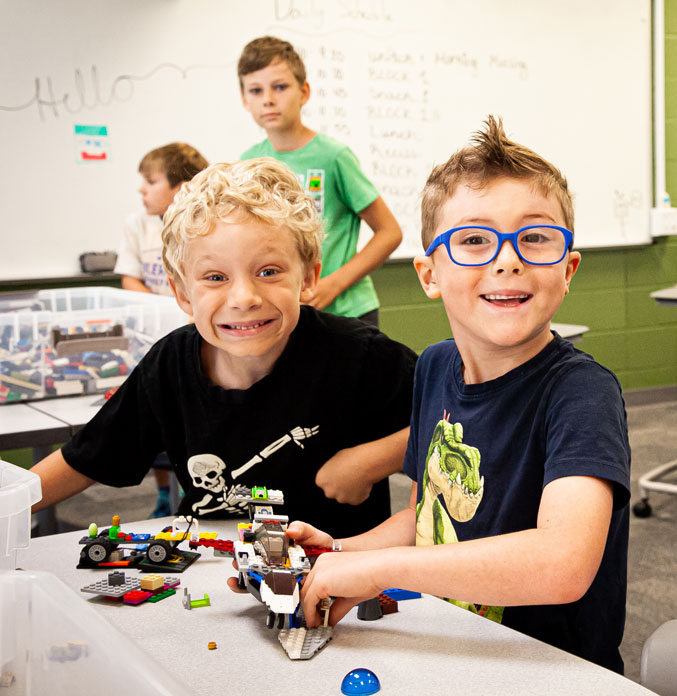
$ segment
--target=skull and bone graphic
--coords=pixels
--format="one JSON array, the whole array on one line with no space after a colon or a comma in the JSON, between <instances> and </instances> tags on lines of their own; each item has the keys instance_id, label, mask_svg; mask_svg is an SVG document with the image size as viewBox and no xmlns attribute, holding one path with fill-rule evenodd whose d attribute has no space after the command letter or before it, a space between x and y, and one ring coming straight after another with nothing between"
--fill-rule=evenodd
<instances>
[{"instance_id":1,"label":"skull and bone graphic","mask_svg":"<svg viewBox=\"0 0 677 696\"><path fill-rule=\"evenodd\" d=\"M222 459L215 454L206 453L191 456L188 460L187 467L195 488L203 488L207 491L201 500L192 504L193 513L205 514L220 510L224 510L228 512L240 512L243 508L243 504L235 498L236 485L231 485L226 491L226 483L223 474L226 469L226 465ZM263 449L242 466L232 471L232 478L236 479L246 471L269 457L290 442L304 449L303 440L316 435L319 431L319 425L310 428L296 427Z\"/></svg>"}]
</instances>

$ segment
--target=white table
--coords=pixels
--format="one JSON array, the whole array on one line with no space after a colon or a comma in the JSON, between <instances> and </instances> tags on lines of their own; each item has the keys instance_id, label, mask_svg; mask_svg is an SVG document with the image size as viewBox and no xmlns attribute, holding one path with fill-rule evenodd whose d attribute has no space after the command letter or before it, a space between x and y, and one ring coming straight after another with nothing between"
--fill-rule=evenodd
<instances>
[{"instance_id":1,"label":"white table","mask_svg":"<svg viewBox=\"0 0 677 696\"><path fill-rule=\"evenodd\" d=\"M81 593L90 606L163 666L169 674L189 685L192 695L259 693L317 696L340 694L340 682L350 670L361 667L373 670L381 681L381 694L474 695L486 694L507 696L527 694L614 696L650 694L644 687L600 667L430 596L399 602L399 612L372 622L359 621L354 610L335 628L333 641L309 661L291 661L280 646L274 630L265 627L266 608L249 595L235 595L226 586L226 576L235 575L229 558L214 558L210 549L201 549L203 556L181 575L181 586L177 594L156 604L125 606ZM76 570L80 547L77 543L84 531L33 539L29 549L19 552L18 563L26 570L50 570L75 591L106 575L106 570ZM181 603L184 585L195 599L209 593L212 606L186 611ZM199 531L217 531L220 538L234 538L234 521L204 522ZM155 532L168 523L166 519L122 524L122 531ZM207 650L207 642L216 641L217 650ZM109 520L95 520L102 528Z\"/></svg>"},{"instance_id":2,"label":"white table","mask_svg":"<svg viewBox=\"0 0 677 696\"><path fill-rule=\"evenodd\" d=\"M650 296L656 300L660 304L673 305L677 304L677 286L672 287L663 289L650 293Z\"/></svg>"},{"instance_id":3,"label":"white table","mask_svg":"<svg viewBox=\"0 0 677 696\"><path fill-rule=\"evenodd\" d=\"M77 432L97 413L103 402L103 393L80 396L53 398L30 402L0 405L0 450L27 447L31 447L34 465L52 452L53 445L67 442ZM58 531L54 506L37 513L40 532L49 534ZM170 471L170 501L171 509L178 509L179 499L179 490L174 471Z\"/></svg>"},{"instance_id":4,"label":"white table","mask_svg":"<svg viewBox=\"0 0 677 696\"><path fill-rule=\"evenodd\" d=\"M70 433L64 442L69 439L90 420L98 412L103 402L104 394L91 394L84 396L45 399L27 403L31 408L40 413L64 423L69 427Z\"/></svg>"},{"instance_id":5,"label":"white table","mask_svg":"<svg viewBox=\"0 0 677 696\"><path fill-rule=\"evenodd\" d=\"M74 397L66 397L29 402L6 404L0 405L0 450L31 447L33 464L37 463L50 454L54 445L66 442L99 410L102 394ZM35 515L40 533L52 533L58 530L54 506L50 506Z\"/></svg>"},{"instance_id":6,"label":"white table","mask_svg":"<svg viewBox=\"0 0 677 696\"><path fill-rule=\"evenodd\" d=\"M589 330L589 326L570 324L552 323L551 328L564 338L575 344L581 341L583 334Z\"/></svg>"}]
</instances>

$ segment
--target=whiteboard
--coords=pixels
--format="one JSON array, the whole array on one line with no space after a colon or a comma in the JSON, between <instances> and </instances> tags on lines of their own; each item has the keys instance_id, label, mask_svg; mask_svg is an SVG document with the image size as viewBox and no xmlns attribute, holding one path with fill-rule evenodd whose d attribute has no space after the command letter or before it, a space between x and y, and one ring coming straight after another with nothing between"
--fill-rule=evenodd
<instances>
[{"instance_id":1,"label":"whiteboard","mask_svg":"<svg viewBox=\"0 0 677 696\"><path fill-rule=\"evenodd\" d=\"M404 258L420 253L419 196L430 169L464 144L490 112L502 116L509 136L535 149L563 170L575 195L577 246L590 248L648 243L651 194L650 0L417 0L58 0L0 0L0 189L2 193L0 279L52 277L77 273L80 252L117 248L124 218L139 207L137 163L148 150L172 141L186 141L198 148L211 162L237 159L246 147L266 137L241 106L235 67L242 47L253 37L273 33L294 43L305 58L312 93L304 112L304 122L350 145L399 221L406 237L394 256Z\"/></svg>"}]
</instances>

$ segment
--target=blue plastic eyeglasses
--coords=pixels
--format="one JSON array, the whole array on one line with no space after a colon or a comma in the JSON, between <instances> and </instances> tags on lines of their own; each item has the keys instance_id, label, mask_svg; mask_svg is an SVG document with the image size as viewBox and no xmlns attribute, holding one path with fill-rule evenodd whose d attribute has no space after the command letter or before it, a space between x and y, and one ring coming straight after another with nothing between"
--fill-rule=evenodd
<instances>
[{"instance_id":1,"label":"blue plastic eyeglasses","mask_svg":"<svg viewBox=\"0 0 677 696\"><path fill-rule=\"evenodd\" d=\"M554 265L560 262L572 247L574 234L566 228L550 225L533 225L521 228L512 233L506 234L485 226L463 226L450 229L436 237L425 252L426 256L430 256L440 245L444 245L451 260L456 264L462 266L482 266L490 263L497 257L504 242L509 241L522 261L531 265Z\"/></svg>"}]
</instances>

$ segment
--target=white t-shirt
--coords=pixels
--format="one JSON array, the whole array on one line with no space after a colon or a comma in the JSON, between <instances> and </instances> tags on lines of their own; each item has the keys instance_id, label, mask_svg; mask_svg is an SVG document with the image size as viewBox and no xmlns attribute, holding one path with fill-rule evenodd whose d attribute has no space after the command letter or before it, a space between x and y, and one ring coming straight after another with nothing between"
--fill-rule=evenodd
<instances>
[{"instance_id":1,"label":"white t-shirt","mask_svg":"<svg viewBox=\"0 0 677 696\"><path fill-rule=\"evenodd\" d=\"M162 217L157 215L150 215L140 211L132 214L125 220L122 239L114 272L121 275L125 275L141 279L148 289L157 294L173 296L162 263Z\"/></svg>"}]
</instances>

